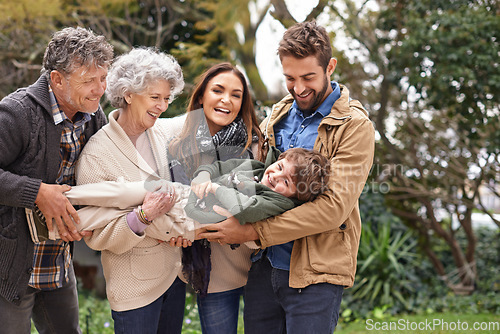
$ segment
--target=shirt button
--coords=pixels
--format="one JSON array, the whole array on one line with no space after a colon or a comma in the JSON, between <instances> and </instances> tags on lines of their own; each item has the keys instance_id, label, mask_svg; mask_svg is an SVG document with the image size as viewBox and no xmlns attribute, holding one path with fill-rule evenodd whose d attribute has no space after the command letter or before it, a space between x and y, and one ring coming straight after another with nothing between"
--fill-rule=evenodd
<instances>
[{"instance_id":1,"label":"shirt button","mask_svg":"<svg viewBox=\"0 0 500 334\"><path fill-rule=\"evenodd\" d=\"M290 148L293 148L295 146L292 144L291 143Z\"/></svg>"},{"instance_id":2,"label":"shirt button","mask_svg":"<svg viewBox=\"0 0 500 334\"><path fill-rule=\"evenodd\" d=\"M29 268L27 271L28 274L31 274L33 272L33 268Z\"/></svg>"}]
</instances>

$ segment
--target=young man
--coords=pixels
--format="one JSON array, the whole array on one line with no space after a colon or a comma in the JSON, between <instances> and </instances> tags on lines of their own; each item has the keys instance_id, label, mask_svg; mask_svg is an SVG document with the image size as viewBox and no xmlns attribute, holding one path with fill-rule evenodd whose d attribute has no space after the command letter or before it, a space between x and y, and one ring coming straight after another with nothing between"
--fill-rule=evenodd
<instances>
[{"instance_id":1,"label":"young man","mask_svg":"<svg viewBox=\"0 0 500 334\"><path fill-rule=\"evenodd\" d=\"M286 31L280 43L278 51L287 85L290 94L274 106L272 111L261 126L270 144L283 151L293 147L314 148L330 160L332 170L328 190L315 200L288 211L280 215L251 224L241 225L232 217L223 222L207 226L206 230L217 231L201 233L198 237L230 243L241 243L254 239L265 250L254 256L245 292L245 333L332 333L337 324L343 289L352 286L354 281L361 226L358 201L373 162L374 148L374 128L361 104L351 98L346 87L330 80L336 66L327 32L314 22L305 22L294 25ZM220 209L219 213L229 216L227 211Z\"/></svg>"},{"instance_id":2,"label":"young man","mask_svg":"<svg viewBox=\"0 0 500 334\"><path fill-rule=\"evenodd\" d=\"M41 76L33 85L16 91L0 101L0 322L4 333L30 333L31 317L39 333L81 333L78 322L78 304L75 277L71 260L69 242L81 239L74 222L78 223L79 219L76 211L64 195L75 182L74 165L81 150L89 138L106 123L106 118L98 103L105 90L108 67L113 57L113 48L104 38L82 28L66 28L54 34L45 51ZM50 241L34 244L30 237L25 209L34 209L36 205L43 214L52 230L54 221L64 240Z\"/></svg>"}]
</instances>

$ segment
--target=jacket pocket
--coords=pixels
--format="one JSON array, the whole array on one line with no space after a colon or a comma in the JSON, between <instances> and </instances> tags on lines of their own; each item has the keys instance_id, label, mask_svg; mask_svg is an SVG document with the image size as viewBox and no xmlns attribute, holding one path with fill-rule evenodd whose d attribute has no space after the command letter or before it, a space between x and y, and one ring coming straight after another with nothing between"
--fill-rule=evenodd
<instances>
[{"instance_id":1,"label":"jacket pocket","mask_svg":"<svg viewBox=\"0 0 500 334\"><path fill-rule=\"evenodd\" d=\"M354 269L351 251L351 243L349 233L342 231L335 230L332 231L306 237L310 264L313 270L318 273L323 273L339 275L352 275Z\"/></svg>"},{"instance_id":2,"label":"jacket pocket","mask_svg":"<svg viewBox=\"0 0 500 334\"><path fill-rule=\"evenodd\" d=\"M134 277L140 280L148 280L157 279L165 275L166 268L165 257L165 253L163 250L163 245L159 244L152 247L142 248L133 248L130 258L130 262L131 272Z\"/></svg>"}]
</instances>

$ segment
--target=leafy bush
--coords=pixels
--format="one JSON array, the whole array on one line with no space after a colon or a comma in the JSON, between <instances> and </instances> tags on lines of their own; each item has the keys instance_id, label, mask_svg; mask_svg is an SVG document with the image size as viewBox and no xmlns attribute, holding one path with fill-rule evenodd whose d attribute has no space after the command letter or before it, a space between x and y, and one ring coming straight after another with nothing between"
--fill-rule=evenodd
<instances>
[{"instance_id":1,"label":"leafy bush","mask_svg":"<svg viewBox=\"0 0 500 334\"><path fill-rule=\"evenodd\" d=\"M114 332L113 321L108 301L95 296L95 294L83 289L79 289L79 316L80 326L83 334L92 333L113 334Z\"/></svg>"},{"instance_id":2,"label":"leafy bush","mask_svg":"<svg viewBox=\"0 0 500 334\"><path fill-rule=\"evenodd\" d=\"M363 226L358 256L358 267L355 284L352 288L345 291L342 303L341 321L346 322L370 318L378 319L397 314L413 313L418 314L429 314L442 312L471 313L487 313L500 314L500 245L499 241L500 229L493 230L485 228L477 229L476 262L478 276L476 292L469 296L455 296L437 275L427 258L419 251L416 239L400 221L385 205L383 195L374 189L366 189L360 200L360 204ZM444 243L432 245L435 251L445 264L453 261L451 253ZM464 232L457 230L458 243L465 244L466 238ZM449 271L454 268L450 265Z\"/></svg>"},{"instance_id":3,"label":"leafy bush","mask_svg":"<svg viewBox=\"0 0 500 334\"><path fill-rule=\"evenodd\" d=\"M355 284L352 289L346 290L343 303L346 308L348 316L354 318L382 311L388 311L393 314L411 309L413 304L412 298L416 295L420 280L417 270L420 260L416 247L417 241L411 232L389 210L385 205L383 195L379 192L367 188L360 200L362 220L363 224L358 256L358 264Z\"/></svg>"},{"instance_id":4,"label":"leafy bush","mask_svg":"<svg viewBox=\"0 0 500 334\"><path fill-rule=\"evenodd\" d=\"M419 280L414 271L407 268L416 266L416 260L418 256L415 251L417 242L410 231L391 231L391 222L387 222L378 226L371 223L365 224L365 228L361 237L361 242L359 252L358 275L359 279L353 289L353 297L359 299L367 298L369 302L378 306L400 304L406 308L411 308L407 297L415 293L413 282Z\"/></svg>"}]
</instances>

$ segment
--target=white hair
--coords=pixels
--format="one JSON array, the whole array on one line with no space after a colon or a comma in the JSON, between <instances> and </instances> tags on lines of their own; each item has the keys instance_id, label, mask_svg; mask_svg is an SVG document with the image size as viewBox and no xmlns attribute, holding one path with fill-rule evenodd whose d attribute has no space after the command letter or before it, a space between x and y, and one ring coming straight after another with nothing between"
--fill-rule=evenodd
<instances>
[{"instance_id":1,"label":"white hair","mask_svg":"<svg viewBox=\"0 0 500 334\"><path fill-rule=\"evenodd\" d=\"M181 68L176 59L172 56L152 48L141 47L132 49L131 51L118 57L111 66L107 78L107 82L106 97L114 108L124 108L126 105L125 96L130 93L140 93L146 90L149 85L159 80L166 80L170 85L171 92L170 103L183 90L184 86L183 74Z\"/></svg>"}]
</instances>

